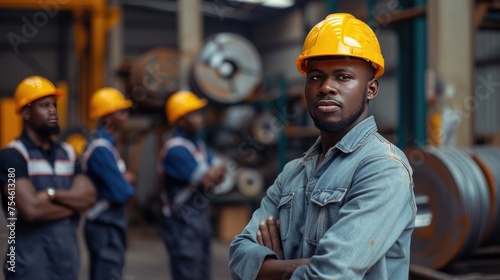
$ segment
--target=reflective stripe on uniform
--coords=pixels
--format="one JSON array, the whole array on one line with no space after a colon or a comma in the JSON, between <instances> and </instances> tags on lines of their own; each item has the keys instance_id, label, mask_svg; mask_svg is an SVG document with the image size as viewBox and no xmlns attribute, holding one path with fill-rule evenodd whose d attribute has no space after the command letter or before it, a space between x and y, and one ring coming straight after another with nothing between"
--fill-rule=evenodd
<instances>
[{"instance_id":1,"label":"reflective stripe on uniform","mask_svg":"<svg viewBox=\"0 0 500 280\"><path fill-rule=\"evenodd\" d=\"M61 146L65 151L69 159L56 159L54 163L54 169L51 165L46 159L34 159L30 158L28 151L24 144L19 140L15 140L10 142L8 146L18 151L25 159L27 163L28 175L31 176L49 176L53 175L62 176L74 176L74 167L76 159L76 155L70 146L66 143L61 143Z\"/></svg>"}]
</instances>

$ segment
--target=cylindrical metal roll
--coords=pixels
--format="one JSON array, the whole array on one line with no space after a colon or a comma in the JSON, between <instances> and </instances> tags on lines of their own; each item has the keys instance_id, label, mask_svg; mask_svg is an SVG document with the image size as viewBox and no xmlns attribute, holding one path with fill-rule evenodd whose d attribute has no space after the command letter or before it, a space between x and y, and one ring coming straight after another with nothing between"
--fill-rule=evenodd
<instances>
[{"instance_id":1,"label":"cylindrical metal roll","mask_svg":"<svg viewBox=\"0 0 500 280\"><path fill-rule=\"evenodd\" d=\"M262 63L257 50L251 42L242 36L234 33L219 33L208 38L194 62L193 66L191 83L193 88L206 96L210 99L217 102L227 104L233 104L244 100L254 93L262 81Z\"/></svg>"},{"instance_id":2,"label":"cylindrical metal roll","mask_svg":"<svg viewBox=\"0 0 500 280\"><path fill-rule=\"evenodd\" d=\"M488 186L490 201L488 225L483 236L482 245L490 245L500 243L500 150L499 148L483 146L484 147L473 147L470 151L471 155L483 172L488 182Z\"/></svg>"},{"instance_id":3,"label":"cylindrical metal roll","mask_svg":"<svg viewBox=\"0 0 500 280\"><path fill-rule=\"evenodd\" d=\"M165 102L169 95L179 89L179 53L174 49L160 47L152 49L145 53L135 60L132 66L130 75L131 91L131 98L137 103L139 108L150 110L163 110Z\"/></svg>"},{"instance_id":4,"label":"cylindrical metal roll","mask_svg":"<svg viewBox=\"0 0 500 280\"><path fill-rule=\"evenodd\" d=\"M276 116L269 110L259 114L255 120L252 125L252 133L255 138L262 144L269 145L277 143L280 135L284 128L284 124L280 123L280 121L277 116Z\"/></svg>"},{"instance_id":5,"label":"cylindrical metal roll","mask_svg":"<svg viewBox=\"0 0 500 280\"><path fill-rule=\"evenodd\" d=\"M239 170L237 178L237 188L241 194L245 196L250 197L256 196L262 193L264 186L264 182L262 174L256 170L251 168L241 167Z\"/></svg>"},{"instance_id":6,"label":"cylindrical metal roll","mask_svg":"<svg viewBox=\"0 0 500 280\"><path fill-rule=\"evenodd\" d=\"M436 269L442 268L454 260L470 253L478 246L486 228L489 205L489 198L485 178L478 166L467 153L455 148L429 148L411 150L407 152L411 164L414 171L415 192L418 210L415 229L412 237L411 256L412 263Z\"/></svg>"},{"instance_id":7,"label":"cylindrical metal roll","mask_svg":"<svg viewBox=\"0 0 500 280\"><path fill-rule=\"evenodd\" d=\"M216 195L222 195L228 193L234 189L236 184L237 168L237 164L234 162L223 157L218 157L218 158L226 168L226 172L225 174L222 182L211 190L212 193Z\"/></svg>"}]
</instances>

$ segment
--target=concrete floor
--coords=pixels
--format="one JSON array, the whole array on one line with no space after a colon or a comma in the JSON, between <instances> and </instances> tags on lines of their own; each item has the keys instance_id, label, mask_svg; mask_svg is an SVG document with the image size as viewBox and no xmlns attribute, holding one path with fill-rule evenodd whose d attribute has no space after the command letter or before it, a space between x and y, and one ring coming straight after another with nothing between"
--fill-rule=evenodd
<instances>
[{"instance_id":1,"label":"concrete floor","mask_svg":"<svg viewBox=\"0 0 500 280\"><path fill-rule=\"evenodd\" d=\"M157 229L149 227L145 229L129 229L129 246L126 258L126 268L123 280L171 280L169 258L166 249ZM231 279L228 267L228 244L214 239L212 246L212 280L226 280ZM87 260L86 250L82 250L82 268L80 280L84 280L88 279ZM82 244L80 248L84 248Z\"/></svg>"},{"instance_id":2,"label":"concrete floor","mask_svg":"<svg viewBox=\"0 0 500 280\"><path fill-rule=\"evenodd\" d=\"M131 228L129 231L129 247L126 258L126 266L124 280L168 280L172 279L170 275L170 267L166 250L162 240L157 229L153 227L141 228ZM226 280L231 279L228 268L228 243L217 240L214 240L212 246L212 280ZM88 259L86 249L81 237L80 239L81 260L81 267L80 280L88 280ZM2 256L1 260L3 264L3 257L6 251L8 233L4 218L0 217L0 251ZM3 273L0 273L0 279L3 279Z\"/></svg>"}]
</instances>

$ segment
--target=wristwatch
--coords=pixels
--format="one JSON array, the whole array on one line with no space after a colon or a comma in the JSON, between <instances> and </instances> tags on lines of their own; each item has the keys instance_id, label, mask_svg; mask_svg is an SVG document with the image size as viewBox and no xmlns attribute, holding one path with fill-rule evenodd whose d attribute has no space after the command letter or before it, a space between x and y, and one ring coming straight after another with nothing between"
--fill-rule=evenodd
<instances>
[{"instance_id":1,"label":"wristwatch","mask_svg":"<svg viewBox=\"0 0 500 280\"><path fill-rule=\"evenodd\" d=\"M48 195L49 199L50 200L54 200L55 196L55 189L53 188L47 188L46 191Z\"/></svg>"}]
</instances>

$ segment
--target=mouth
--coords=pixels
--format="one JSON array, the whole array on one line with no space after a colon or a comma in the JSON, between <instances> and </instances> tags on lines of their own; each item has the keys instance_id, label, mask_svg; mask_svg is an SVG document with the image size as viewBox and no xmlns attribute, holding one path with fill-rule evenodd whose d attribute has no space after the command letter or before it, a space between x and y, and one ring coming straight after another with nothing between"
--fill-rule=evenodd
<instances>
[{"instance_id":1,"label":"mouth","mask_svg":"<svg viewBox=\"0 0 500 280\"><path fill-rule=\"evenodd\" d=\"M315 106L319 111L326 112L333 112L338 110L341 108L341 104L339 102L332 100L319 100L315 105Z\"/></svg>"},{"instance_id":2,"label":"mouth","mask_svg":"<svg viewBox=\"0 0 500 280\"><path fill-rule=\"evenodd\" d=\"M48 122L51 124L57 124L58 122L58 118L49 118Z\"/></svg>"}]
</instances>

